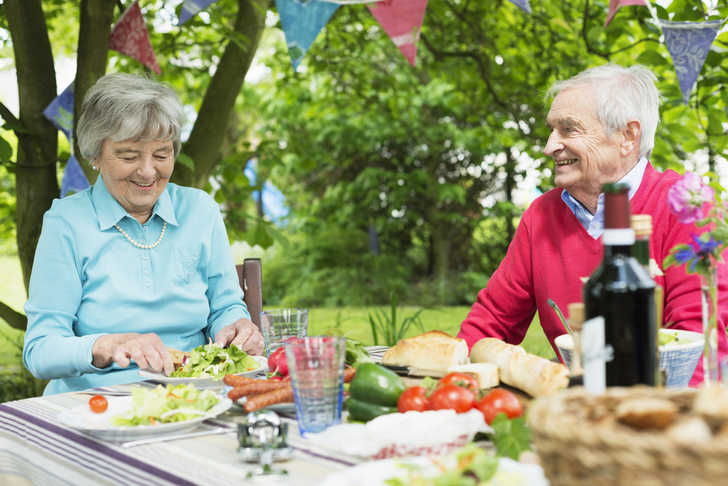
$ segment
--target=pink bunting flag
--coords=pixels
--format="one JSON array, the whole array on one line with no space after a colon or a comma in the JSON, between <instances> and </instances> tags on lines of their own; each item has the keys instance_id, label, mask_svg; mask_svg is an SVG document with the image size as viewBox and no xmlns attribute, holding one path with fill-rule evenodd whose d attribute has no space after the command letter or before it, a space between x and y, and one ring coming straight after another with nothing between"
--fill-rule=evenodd
<instances>
[{"instance_id":1,"label":"pink bunting flag","mask_svg":"<svg viewBox=\"0 0 728 486\"><path fill-rule=\"evenodd\" d=\"M115 50L132 58L138 61L159 75L161 71L156 58L150 39L145 20L143 16L137 0L123 13L121 17L112 30L109 43L109 49Z\"/></svg>"},{"instance_id":2,"label":"pink bunting flag","mask_svg":"<svg viewBox=\"0 0 728 486\"><path fill-rule=\"evenodd\" d=\"M620 7L627 6L645 6L646 8L645 0L610 0L609 8L607 18L604 26L605 30L611 22Z\"/></svg>"},{"instance_id":3,"label":"pink bunting flag","mask_svg":"<svg viewBox=\"0 0 728 486\"><path fill-rule=\"evenodd\" d=\"M421 26L423 21L428 0L385 0L366 5L382 27L412 66L414 66Z\"/></svg>"}]
</instances>

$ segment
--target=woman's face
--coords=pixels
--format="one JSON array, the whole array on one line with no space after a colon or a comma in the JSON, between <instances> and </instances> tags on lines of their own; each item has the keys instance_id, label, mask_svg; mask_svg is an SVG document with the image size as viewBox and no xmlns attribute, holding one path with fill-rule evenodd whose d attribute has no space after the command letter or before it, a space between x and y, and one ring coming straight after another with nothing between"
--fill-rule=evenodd
<instances>
[{"instance_id":1,"label":"woman's face","mask_svg":"<svg viewBox=\"0 0 728 486\"><path fill-rule=\"evenodd\" d=\"M144 224L151 216L154 205L166 187L174 168L174 155L173 142L157 140L146 142L120 141L106 140L102 147L101 157L93 162L99 169L108 190L116 200L131 215Z\"/></svg>"}]
</instances>

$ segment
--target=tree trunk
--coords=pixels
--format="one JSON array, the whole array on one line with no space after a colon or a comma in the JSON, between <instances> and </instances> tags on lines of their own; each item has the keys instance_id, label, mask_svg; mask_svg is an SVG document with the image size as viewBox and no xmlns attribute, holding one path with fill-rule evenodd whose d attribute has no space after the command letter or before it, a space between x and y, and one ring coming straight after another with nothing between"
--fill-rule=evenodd
<instances>
[{"instance_id":1,"label":"tree trunk","mask_svg":"<svg viewBox=\"0 0 728 486\"><path fill-rule=\"evenodd\" d=\"M111 28L114 18L114 11L115 3L107 0L82 0L80 8L79 37L77 52L77 71L74 86L74 134L80 117L82 103L86 93L106 71L108 54L108 49L99 49L98 46L108 46L110 37ZM90 164L81 157L76 141L74 139L74 152L87 178L92 185L95 181L98 173L92 170Z\"/></svg>"},{"instance_id":2,"label":"tree trunk","mask_svg":"<svg viewBox=\"0 0 728 486\"><path fill-rule=\"evenodd\" d=\"M43 215L59 192L57 177L57 158L58 132L55 126L43 116L43 111L57 95L55 68L44 15L40 0L11 0L4 3L5 14L13 45L18 82L20 130L15 131L18 141L17 163L15 172L17 205L16 214L17 244L24 282L27 292L36 245L41 231Z\"/></svg>"},{"instance_id":3,"label":"tree trunk","mask_svg":"<svg viewBox=\"0 0 728 486\"><path fill-rule=\"evenodd\" d=\"M175 168L173 179L178 184L196 187L204 187L220 160L221 148L228 123L248 70L251 64L265 26L265 17L270 0L238 0L239 8L234 27L235 34L241 37L243 42L229 41L206 93L190 136L183 149L184 153L194 161L194 172L179 163Z\"/></svg>"}]
</instances>

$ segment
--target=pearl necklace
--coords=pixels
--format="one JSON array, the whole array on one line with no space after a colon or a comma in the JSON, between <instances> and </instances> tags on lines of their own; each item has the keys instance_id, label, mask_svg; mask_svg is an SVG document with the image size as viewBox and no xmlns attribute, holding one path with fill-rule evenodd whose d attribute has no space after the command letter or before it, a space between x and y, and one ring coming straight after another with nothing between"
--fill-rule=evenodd
<instances>
[{"instance_id":1,"label":"pearl necklace","mask_svg":"<svg viewBox=\"0 0 728 486\"><path fill-rule=\"evenodd\" d=\"M147 250L152 249L159 245L164 237L167 225L167 222L165 221L162 228L161 233L158 239L154 244L150 245L144 245L140 244L134 240L117 224L113 225L117 230L122 233L125 238L133 245L138 248Z\"/></svg>"}]
</instances>

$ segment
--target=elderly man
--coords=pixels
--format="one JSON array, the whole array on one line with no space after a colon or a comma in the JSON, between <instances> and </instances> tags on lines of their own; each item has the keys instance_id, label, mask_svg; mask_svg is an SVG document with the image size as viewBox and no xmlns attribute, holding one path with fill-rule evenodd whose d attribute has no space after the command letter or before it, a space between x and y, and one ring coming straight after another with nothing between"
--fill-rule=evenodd
<instances>
[{"instance_id":1,"label":"elderly man","mask_svg":"<svg viewBox=\"0 0 728 486\"><path fill-rule=\"evenodd\" d=\"M545 334L554 348L554 338L566 332L556 313L547 303L550 297L564 310L569 303L583 301L581 278L589 276L601 261L603 253L602 243L604 200L601 187L606 182L622 182L630 185L629 196L633 214L651 214L653 221L650 255L660 264L675 244L691 242L690 234L705 231L692 225L681 225L667 207L667 191L681 176L674 171L658 172L649 162L659 117L659 93L655 85L655 76L644 66L623 67L610 64L589 69L568 80L556 82L548 92L547 98L556 95L546 120L551 132L544 153L555 162L555 188L536 199L525 212L505 257L463 322L458 336L466 340L471 348L482 337L495 337L516 345L522 341L537 311ZM702 332L699 280L698 275L688 275L683 266L663 269L665 275L655 279L665 290L662 326ZM728 316L727 268L723 264L719 271L722 299L719 305L719 354L724 357L728 349L725 326ZM698 366L690 385L696 385L702 381L702 366Z\"/></svg>"}]
</instances>

